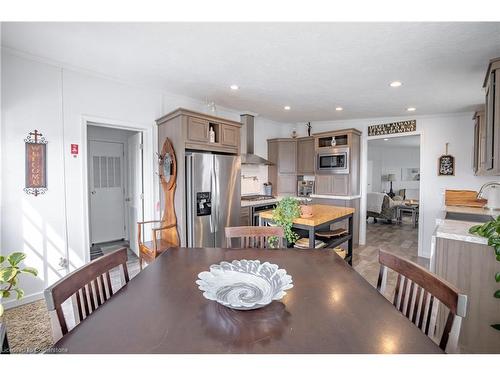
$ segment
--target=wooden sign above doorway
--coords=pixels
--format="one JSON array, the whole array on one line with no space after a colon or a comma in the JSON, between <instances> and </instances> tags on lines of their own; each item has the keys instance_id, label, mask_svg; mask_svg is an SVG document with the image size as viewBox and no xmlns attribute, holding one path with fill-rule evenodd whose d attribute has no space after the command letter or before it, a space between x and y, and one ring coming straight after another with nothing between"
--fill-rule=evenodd
<instances>
[{"instance_id":1,"label":"wooden sign above doorway","mask_svg":"<svg viewBox=\"0 0 500 375\"><path fill-rule=\"evenodd\" d=\"M405 121L402 121L384 124L376 125L372 125L368 126L368 136L373 136L394 134L410 132L416 131L416 120L409 120Z\"/></svg>"},{"instance_id":2,"label":"wooden sign above doorway","mask_svg":"<svg viewBox=\"0 0 500 375\"><path fill-rule=\"evenodd\" d=\"M47 191L47 179L46 156L47 141L44 138L42 133L35 129L34 131L29 133L26 139L24 139L25 145L25 156L26 160L25 169L25 186L24 191L28 194L32 194L36 196L43 194Z\"/></svg>"}]
</instances>

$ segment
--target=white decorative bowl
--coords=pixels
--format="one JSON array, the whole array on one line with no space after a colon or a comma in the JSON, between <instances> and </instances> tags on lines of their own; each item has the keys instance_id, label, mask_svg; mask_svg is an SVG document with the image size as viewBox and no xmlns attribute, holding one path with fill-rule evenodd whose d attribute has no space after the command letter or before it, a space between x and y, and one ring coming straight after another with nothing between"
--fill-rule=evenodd
<instances>
[{"instance_id":1,"label":"white decorative bowl","mask_svg":"<svg viewBox=\"0 0 500 375\"><path fill-rule=\"evenodd\" d=\"M227 307L238 310L248 310L260 308L269 304L274 300L279 300L287 293L284 291L293 287L292 278L284 269L279 269L278 265L267 262L262 263L258 260L234 260L232 263L224 262L210 266L210 272L202 272L198 275L199 279L195 282L203 292L203 296L209 300L213 300Z\"/></svg>"}]
</instances>

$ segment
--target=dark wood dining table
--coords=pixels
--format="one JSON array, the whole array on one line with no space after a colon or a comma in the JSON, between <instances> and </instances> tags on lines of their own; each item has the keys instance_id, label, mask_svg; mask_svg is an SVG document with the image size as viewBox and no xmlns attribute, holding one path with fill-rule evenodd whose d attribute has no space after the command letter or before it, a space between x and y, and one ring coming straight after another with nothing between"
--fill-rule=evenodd
<instances>
[{"instance_id":1,"label":"dark wood dining table","mask_svg":"<svg viewBox=\"0 0 500 375\"><path fill-rule=\"evenodd\" d=\"M331 250L264 249L178 248L171 248L134 278L108 301L56 343L52 352L81 353L443 353L437 345L412 324L350 266ZM277 264L292 276L294 286L283 299L256 310L237 311L205 299L195 283L198 273L208 270L210 265L237 259L257 259Z\"/></svg>"}]
</instances>

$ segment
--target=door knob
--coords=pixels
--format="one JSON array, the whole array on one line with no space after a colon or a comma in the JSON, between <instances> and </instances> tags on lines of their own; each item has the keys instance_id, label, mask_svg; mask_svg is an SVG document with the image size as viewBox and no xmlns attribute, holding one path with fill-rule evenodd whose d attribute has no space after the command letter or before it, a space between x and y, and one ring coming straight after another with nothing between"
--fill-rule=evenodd
<instances>
[{"instance_id":1,"label":"door knob","mask_svg":"<svg viewBox=\"0 0 500 375\"><path fill-rule=\"evenodd\" d=\"M90 194L95 195L96 193L96 191L94 190L90 192L92 193Z\"/></svg>"}]
</instances>

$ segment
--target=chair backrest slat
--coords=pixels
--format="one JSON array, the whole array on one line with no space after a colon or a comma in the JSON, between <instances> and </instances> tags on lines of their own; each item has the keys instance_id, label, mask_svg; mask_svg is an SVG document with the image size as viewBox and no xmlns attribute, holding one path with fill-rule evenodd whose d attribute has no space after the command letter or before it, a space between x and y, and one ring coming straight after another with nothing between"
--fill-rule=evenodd
<instances>
[{"instance_id":1,"label":"chair backrest slat","mask_svg":"<svg viewBox=\"0 0 500 375\"><path fill-rule=\"evenodd\" d=\"M282 248L283 244L284 231L282 227L260 226L242 226L238 227L226 227L225 231L227 246L229 248L234 247L233 244L232 239L239 239L238 247L245 248L266 248L270 247L269 239L272 237L277 237L277 248Z\"/></svg>"},{"instance_id":2,"label":"chair backrest slat","mask_svg":"<svg viewBox=\"0 0 500 375\"><path fill-rule=\"evenodd\" d=\"M68 327L62 309L62 304L72 296L75 296L78 315L81 322L113 295L111 280L109 271L117 267L122 269L124 274L125 283L128 283L129 279L127 267L126 263L127 259L127 248L122 248L109 254L103 256L72 272L45 290L45 294L48 310L53 311L55 310L63 335L68 332ZM105 274L108 290L109 297L106 296L106 289L103 274Z\"/></svg>"},{"instance_id":3,"label":"chair backrest slat","mask_svg":"<svg viewBox=\"0 0 500 375\"><path fill-rule=\"evenodd\" d=\"M387 268L397 272L398 276L394 294L393 304L398 310L427 335L434 335L435 322L432 318L434 307L437 307L437 300L447 307L449 311L439 344L440 348L445 350L448 342L451 329L456 316L465 317L467 297L463 295L453 286L417 264L393 254L379 250L379 262L381 266L377 288L381 293L385 288L386 277L383 277Z\"/></svg>"}]
</instances>

